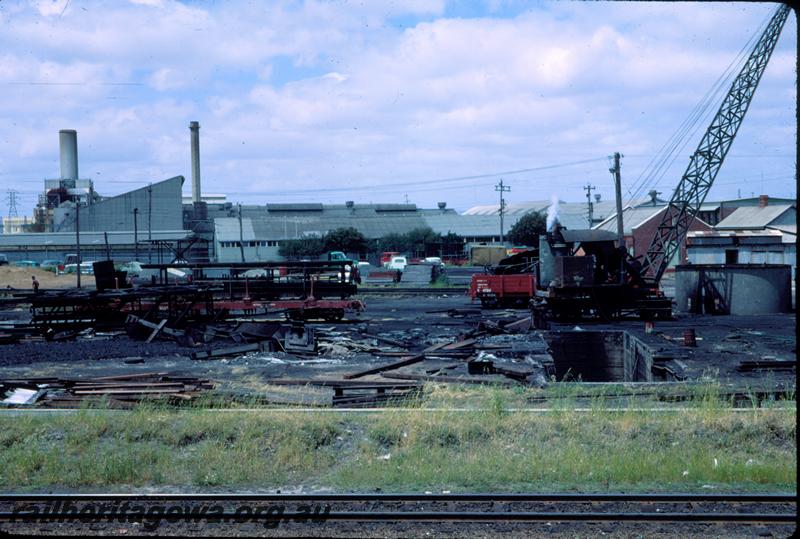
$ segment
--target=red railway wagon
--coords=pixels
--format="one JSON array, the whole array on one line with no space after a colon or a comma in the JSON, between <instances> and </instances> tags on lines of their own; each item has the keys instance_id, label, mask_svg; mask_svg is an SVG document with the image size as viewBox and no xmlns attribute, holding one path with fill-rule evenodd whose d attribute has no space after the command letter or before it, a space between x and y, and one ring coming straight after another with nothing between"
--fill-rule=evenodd
<instances>
[{"instance_id":1,"label":"red railway wagon","mask_svg":"<svg viewBox=\"0 0 800 539\"><path fill-rule=\"evenodd\" d=\"M484 307L510 306L527 307L531 299L536 295L536 282L534 273L525 273L523 274L495 275L489 274L476 274L472 276L470 291L470 296L473 300L478 299Z\"/></svg>"}]
</instances>

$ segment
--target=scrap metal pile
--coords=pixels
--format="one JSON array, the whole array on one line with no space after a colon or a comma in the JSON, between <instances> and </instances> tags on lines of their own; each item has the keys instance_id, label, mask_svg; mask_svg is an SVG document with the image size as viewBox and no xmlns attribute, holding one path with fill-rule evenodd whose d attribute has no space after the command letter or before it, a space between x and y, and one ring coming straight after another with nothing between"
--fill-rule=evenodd
<instances>
[{"instance_id":1,"label":"scrap metal pile","mask_svg":"<svg viewBox=\"0 0 800 539\"><path fill-rule=\"evenodd\" d=\"M214 388L214 383L206 379L187 376L177 376L162 372L154 372L82 379L71 379L48 377L0 380L0 393L3 397L0 404L6 406L37 404L41 406L53 408L75 408L91 402L103 401L110 408L129 408L138 403L145 401L173 404L192 400L204 392Z\"/></svg>"}]
</instances>

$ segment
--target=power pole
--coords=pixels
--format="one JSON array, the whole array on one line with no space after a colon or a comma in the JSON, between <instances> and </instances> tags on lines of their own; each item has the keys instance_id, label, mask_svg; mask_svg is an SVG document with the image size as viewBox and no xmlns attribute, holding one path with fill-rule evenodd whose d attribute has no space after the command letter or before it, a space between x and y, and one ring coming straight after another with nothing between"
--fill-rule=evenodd
<instances>
[{"instance_id":1,"label":"power pole","mask_svg":"<svg viewBox=\"0 0 800 539\"><path fill-rule=\"evenodd\" d=\"M151 220L152 210L152 184L149 184L148 187L148 262L152 264L152 224Z\"/></svg>"},{"instance_id":2,"label":"power pole","mask_svg":"<svg viewBox=\"0 0 800 539\"><path fill-rule=\"evenodd\" d=\"M504 186L502 177L500 181L495 187L495 191L500 192L500 206L499 210L500 222L500 243L504 243L504 229L503 225L504 223L505 205L504 192L510 192L511 190L510 186Z\"/></svg>"},{"instance_id":3,"label":"power pole","mask_svg":"<svg viewBox=\"0 0 800 539\"><path fill-rule=\"evenodd\" d=\"M621 183L621 175L620 160L621 156L619 152L615 152L613 156L614 160L614 166L609 171L614 175L615 183L616 204L617 214L617 224L618 246L621 250L626 249L625 244L623 222L622 206ZM620 262L620 268L619 275L620 283L622 283L624 278L623 265L624 258L621 257Z\"/></svg>"},{"instance_id":4,"label":"power pole","mask_svg":"<svg viewBox=\"0 0 800 539\"><path fill-rule=\"evenodd\" d=\"M587 192L586 196L587 200L588 214L588 220L589 228L591 228L593 224L593 204L591 198L591 191L597 189L588 182L587 181L587 185L582 188Z\"/></svg>"},{"instance_id":5,"label":"power pole","mask_svg":"<svg viewBox=\"0 0 800 539\"><path fill-rule=\"evenodd\" d=\"M624 240L622 208L621 185L621 179L620 160L621 156L619 152L615 152L613 156L614 166L608 170L614 175L615 185L617 220L618 246L625 246Z\"/></svg>"},{"instance_id":6,"label":"power pole","mask_svg":"<svg viewBox=\"0 0 800 539\"><path fill-rule=\"evenodd\" d=\"M81 289L81 258L80 235L80 200L76 204L76 246L77 264L76 268L77 280L77 288Z\"/></svg>"},{"instance_id":7,"label":"power pole","mask_svg":"<svg viewBox=\"0 0 800 539\"><path fill-rule=\"evenodd\" d=\"M238 217L239 223L240 239L239 243L240 247L241 258L241 262L245 262L245 255L243 243L243 232L242 215L242 211L241 204L238 204Z\"/></svg>"},{"instance_id":8,"label":"power pole","mask_svg":"<svg viewBox=\"0 0 800 539\"><path fill-rule=\"evenodd\" d=\"M134 238L135 260L139 262L138 243L138 208L133 208L134 224Z\"/></svg>"}]
</instances>

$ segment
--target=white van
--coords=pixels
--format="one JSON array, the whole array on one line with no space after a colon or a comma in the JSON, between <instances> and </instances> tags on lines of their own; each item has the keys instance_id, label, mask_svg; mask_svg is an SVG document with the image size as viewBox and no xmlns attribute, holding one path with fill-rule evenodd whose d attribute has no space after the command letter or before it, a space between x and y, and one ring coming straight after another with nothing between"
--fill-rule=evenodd
<instances>
[{"instance_id":1,"label":"white van","mask_svg":"<svg viewBox=\"0 0 800 539\"><path fill-rule=\"evenodd\" d=\"M407 260L406 257L402 256L393 256L386 268L390 269L403 271L407 264Z\"/></svg>"}]
</instances>

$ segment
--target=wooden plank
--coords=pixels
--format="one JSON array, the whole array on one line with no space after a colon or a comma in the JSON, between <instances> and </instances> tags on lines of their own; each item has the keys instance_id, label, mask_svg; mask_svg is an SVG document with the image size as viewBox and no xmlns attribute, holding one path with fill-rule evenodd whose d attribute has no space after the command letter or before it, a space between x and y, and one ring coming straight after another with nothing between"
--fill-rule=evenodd
<instances>
[{"instance_id":1,"label":"wooden plank","mask_svg":"<svg viewBox=\"0 0 800 539\"><path fill-rule=\"evenodd\" d=\"M159 377L166 376L169 374L166 372L145 372L141 373L136 373L124 375L90 378L92 379L79 380L80 382L85 381L90 381L119 380L128 380L143 377Z\"/></svg>"},{"instance_id":2,"label":"wooden plank","mask_svg":"<svg viewBox=\"0 0 800 539\"><path fill-rule=\"evenodd\" d=\"M166 319L162 319L157 326L152 332L145 342L150 344L157 335L164 327L166 325L167 321Z\"/></svg>"},{"instance_id":3,"label":"wooden plank","mask_svg":"<svg viewBox=\"0 0 800 539\"><path fill-rule=\"evenodd\" d=\"M164 394L179 393L185 390L182 389L174 388L166 388L164 389L138 389L126 390L122 389L102 390L76 390L73 392L77 395L101 395L105 394L112 395L149 394Z\"/></svg>"},{"instance_id":4,"label":"wooden plank","mask_svg":"<svg viewBox=\"0 0 800 539\"><path fill-rule=\"evenodd\" d=\"M72 387L75 389L84 389L95 388L99 389L106 388L131 387L167 387L182 386L187 382L135 382L119 381L119 382L83 383L76 384Z\"/></svg>"},{"instance_id":5,"label":"wooden plank","mask_svg":"<svg viewBox=\"0 0 800 539\"><path fill-rule=\"evenodd\" d=\"M532 317L526 317L517 321L507 324L503 328L504 330L511 331L522 330L526 331L532 329Z\"/></svg>"},{"instance_id":6,"label":"wooden plank","mask_svg":"<svg viewBox=\"0 0 800 539\"><path fill-rule=\"evenodd\" d=\"M467 339L460 341L446 345L446 346L442 347L442 350L454 350L474 345L477 342L476 339Z\"/></svg>"},{"instance_id":7,"label":"wooden plank","mask_svg":"<svg viewBox=\"0 0 800 539\"><path fill-rule=\"evenodd\" d=\"M426 353L438 350L452 343L449 343L445 341L442 341L427 348L423 350L423 353Z\"/></svg>"},{"instance_id":8,"label":"wooden plank","mask_svg":"<svg viewBox=\"0 0 800 539\"><path fill-rule=\"evenodd\" d=\"M276 379L269 379L265 382L276 385L302 385L320 387L341 387L345 389L370 388L380 387L389 388L414 387L418 385L413 383L405 383L405 384L393 382L346 380L324 380L302 379L288 379L278 378Z\"/></svg>"},{"instance_id":9,"label":"wooden plank","mask_svg":"<svg viewBox=\"0 0 800 539\"><path fill-rule=\"evenodd\" d=\"M393 363L383 365L362 371L343 375L344 379L353 379L373 374L377 374L387 370L391 370L416 363L424 360L425 357L423 353L412 355Z\"/></svg>"},{"instance_id":10,"label":"wooden plank","mask_svg":"<svg viewBox=\"0 0 800 539\"><path fill-rule=\"evenodd\" d=\"M394 379L415 380L450 383L480 385L489 385L494 384L506 386L517 384L509 380L493 380L479 379L473 376L463 378L454 376L435 376L422 374L402 373L397 373L383 372L381 376Z\"/></svg>"}]
</instances>

